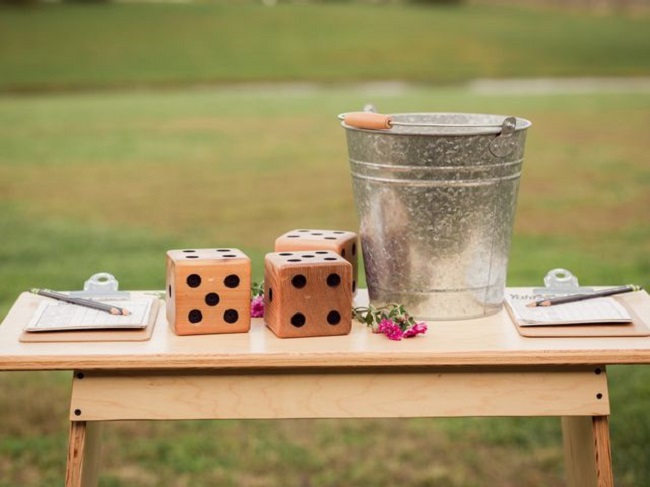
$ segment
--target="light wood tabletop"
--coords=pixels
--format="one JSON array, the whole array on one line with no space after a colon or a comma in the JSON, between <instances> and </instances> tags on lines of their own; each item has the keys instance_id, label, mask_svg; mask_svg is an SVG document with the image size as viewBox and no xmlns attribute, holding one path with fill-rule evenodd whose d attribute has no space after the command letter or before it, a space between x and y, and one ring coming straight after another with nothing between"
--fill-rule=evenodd
<instances>
[{"instance_id":1,"label":"light wood tabletop","mask_svg":"<svg viewBox=\"0 0 650 487\"><path fill-rule=\"evenodd\" d=\"M305 368L354 367L445 366L515 366L540 365L635 364L650 363L650 337L624 337L528 338L519 334L508 313L504 310L493 316L470 320L431 322L427 334L397 342L388 340L385 336L373 333L364 325L355 321L350 334L345 336L288 339L279 339L266 327L261 319L254 319L249 333L191 336L176 336L166 322L163 305L160 309L151 339L146 341L29 343L19 341L23 328L43 297L24 292L19 297L0 327L0 370L139 369L236 369L290 367ZM644 290L620 296L646 323L650 323L650 297ZM356 301L367 301L367 295L361 290Z\"/></svg>"}]
</instances>

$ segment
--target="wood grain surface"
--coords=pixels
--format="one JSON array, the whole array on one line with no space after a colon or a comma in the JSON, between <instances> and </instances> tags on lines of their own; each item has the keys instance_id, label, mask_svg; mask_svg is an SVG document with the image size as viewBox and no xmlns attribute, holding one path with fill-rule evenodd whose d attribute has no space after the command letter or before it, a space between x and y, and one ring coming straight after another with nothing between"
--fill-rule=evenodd
<instances>
[{"instance_id":1,"label":"wood grain surface","mask_svg":"<svg viewBox=\"0 0 650 487\"><path fill-rule=\"evenodd\" d=\"M317 368L346 367L557 365L576 364L633 364L650 363L650 337L566 338L529 338L520 336L505 309L493 316L479 319L430 323L427 334L397 342L391 341L382 335L374 334L364 325L354 321L350 335L310 338L280 339L267 329L262 319L252 319L250 333L224 335L178 336L169 328L163 312L159 314L151 339L143 342L43 343L21 343L18 338L42 298L30 293L22 293L0 327L0 370L138 369L263 368L286 367ZM650 320L650 296L644 291L624 295L625 303L646 321ZM367 293L359 292L357 303L367 299Z\"/></svg>"}]
</instances>

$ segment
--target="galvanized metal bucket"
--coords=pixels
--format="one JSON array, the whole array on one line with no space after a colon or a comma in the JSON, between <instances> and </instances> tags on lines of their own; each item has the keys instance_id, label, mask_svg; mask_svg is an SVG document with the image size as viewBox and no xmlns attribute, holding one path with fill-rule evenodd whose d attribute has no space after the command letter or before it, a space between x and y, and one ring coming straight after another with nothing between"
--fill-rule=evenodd
<instances>
[{"instance_id":1,"label":"galvanized metal bucket","mask_svg":"<svg viewBox=\"0 0 650 487\"><path fill-rule=\"evenodd\" d=\"M378 114L341 114L346 132L354 195L360 222L360 233L368 290L372 304L399 303L420 320L459 320L491 315L501 310L505 286L509 251L527 129L531 124L528 120L498 115L453 113L409 113L386 116Z\"/></svg>"}]
</instances>

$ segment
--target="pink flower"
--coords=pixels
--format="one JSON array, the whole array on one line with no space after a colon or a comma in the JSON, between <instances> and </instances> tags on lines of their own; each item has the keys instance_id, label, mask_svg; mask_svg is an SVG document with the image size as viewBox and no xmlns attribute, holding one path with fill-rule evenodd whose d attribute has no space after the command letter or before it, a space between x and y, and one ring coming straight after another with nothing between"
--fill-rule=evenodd
<instances>
[{"instance_id":1,"label":"pink flower","mask_svg":"<svg viewBox=\"0 0 650 487\"><path fill-rule=\"evenodd\" d=\"M427 325L423 322L419 323L416 323L411 327L404 332L403 337L408 338L413 337L419 334L423 334L426 333L427 329Z\"/></svg>"},{"instance_id":2,"label":"pink flower","mask_svg":"<svg viewBox=\"0 0 650 487\"><path fill-rule=\"evenodd\" d=\"M385 318L381 320L378 326L377 331L384 334L391 340L399 341L403 338L403 333L401 329L398 324L391 320Z\"/></svg>"},{"instance_id":3,"label":"pink flower","mask_svg":"<svg viewBox=\"0 0 650 487\"><path fill-rule=\"evenodd\" d=\"M254 297L251 301L251 317L264 317L264 299L263 295L259 295Z\"/></svg>"}]
</instances>

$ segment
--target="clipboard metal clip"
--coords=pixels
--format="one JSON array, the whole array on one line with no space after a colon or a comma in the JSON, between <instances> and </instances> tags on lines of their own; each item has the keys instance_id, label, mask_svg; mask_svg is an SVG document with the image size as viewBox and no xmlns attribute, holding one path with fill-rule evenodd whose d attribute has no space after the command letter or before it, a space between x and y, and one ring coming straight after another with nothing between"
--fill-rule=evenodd
<instances>
[{"instance_id":1,"label":"clipboard metal clip","mask_svg":"<svg viewBox=\"0 0 650 487\"><path fill-rule=\"evenodd\" d=\"M578 278L567 269L560 268L556 268L549 271L544 278L545 287L532 289L535 296L553 296L569 294L574 294L590 292L594 290L589 287L582 287L579 285Z\"/></svg>"},{"instance_id":2,"label":"clipboard metal clip","mask_svg":"<svg viewBox=\"0 0 650 487\"><path fill-rule=\"evenodd\" d=\"M117 280L112 274L105 272L101 272L93 275L87 280L85 281L83 291L72 291L68 294L75 297L107 299L130 299L130 292L126 291L119 291L119 284Z\"/></svg>"}]
</instances>

